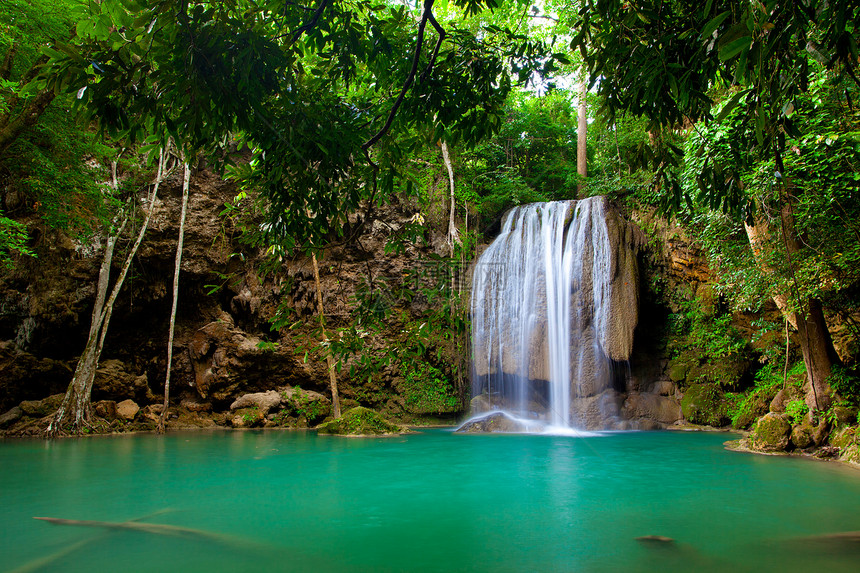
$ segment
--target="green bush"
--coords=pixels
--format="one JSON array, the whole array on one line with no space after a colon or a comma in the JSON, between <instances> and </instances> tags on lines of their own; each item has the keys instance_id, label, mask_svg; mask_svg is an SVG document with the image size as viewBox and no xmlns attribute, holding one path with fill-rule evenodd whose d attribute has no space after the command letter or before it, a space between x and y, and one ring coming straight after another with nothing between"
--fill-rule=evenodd
<instances>
[{"instance_id":1,"label":"green bush","mask_svg":"<svg viewBox=\"0 0 860 573\"><path fill-rule=\"evenodd\" d=\"M802 423L803 419L809 410L808 405L802 400L792 400L786 404L786 413L791 419L794 426Z\"/></svg>"},{"instance_id":2,"label":"green bush","mask_svg":"<svg viewBox=\"0 0 860 573\"><path fill-rule=\"evenodd\" d=\"M409 363L402 386L402 391L407 409L415 414L422 414L456 412L459 408L459 401L453 384L448 379L441 370L427 363L421 362Z\"/></svg>"}]
</instances>

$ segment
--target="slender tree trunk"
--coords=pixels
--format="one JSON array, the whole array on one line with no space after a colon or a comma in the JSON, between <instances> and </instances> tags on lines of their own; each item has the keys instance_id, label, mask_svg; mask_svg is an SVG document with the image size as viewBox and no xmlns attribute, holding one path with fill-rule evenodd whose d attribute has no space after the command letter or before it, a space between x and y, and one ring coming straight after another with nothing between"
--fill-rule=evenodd
<instances>
[{"instance_id":1,"label":"slender tree trunk","mask_svg":"<svg viewBox=\"0 0 860 573\"><path fill-rule=\"evenodd\" d=\"M810 387L806 397L806 402L810 409L810 416L817 410L825 410L831 403L831 391L828 381L833 364L839 363L825 319L821 302L814 298L801 299L795 284L795 300L800 306L796 312L789 309L789 297L787 293L780 293L772 297L784 317L798 332L799 341ZM774 247L778 241L759 209L752 225L745 223L745 228L756 263L763 273L774 275L776 271L767 260L767 255ZM786 262L793 281L796 281L793 262L803 248L798 237L790 198L784 190L780 199L780 223Z\"/></svg>"},{"instance_id":2,"label":"slender tree trunk","mask_svg":"<svg viewBox=\"0 0 860 573\"><path fill-rule=\"evenodd\" d=\"M315 252L312 256L312 261L319 317L321 329L321 337L324 345L329 342L326 332L322 292L318 264ZM331 352L330 348L326 348L326 353L327 365L332 396L332 404L333 414L335 418L341 417L341 414L334 359Z\"/></svg>"},{"instance_id":3,"label":"slender tree trunk","mask_svg":"<svg viewBox=\"0 0 860 573\"><path fill-rule=\"evenodd\" d=\"M807 393L806 402L810 409L810 417L814 410L826 410L831 402L831 390L828 380L831 374L832 366L839 362L825 319L822 306L819 300L810 297L802 301L803 307L796 315L799 339L811 391ZM792 280L796 281L794 260L803 247L797 234L791 198L784 188L781 194L781 202L780 217L788 264L792 275Z\"/></svg>"},{"instance_id":4,"label":"slender tree trunk","mask_svg":"<svg viewBox=\"0 0 860 573\"><path fill-rule=\"evenodd\" d=\"M448 230L446 240L449 246L451 255L453 258L455 244L460 242L459 234L455 222L455 212L456 208L455 195L455 186L453 169L448 148L446 142L442 141L440 145L442 151L443 159L448 175L449 183L450 202L448 224Z\"/></svg>"},{"instance_id":5,"label":"slender tree trunk","mask_svg":"<svg viewBox=\"0 0 860 573\"><path fill-rule=\"evenodd\" d=\"M587 93L588 83L585 68L582 72L583 76L579 89L577 143L577 172L581 177L580 181L577 186L577 196L581 197L584 185L583 180L587 175Z\"/></svg>"},{"instance_id":6,"label":"slender tree trunk","mask_svg":"<svg viewBox=\"0 0 860 573\"><path fill-rule=\"evenodd\" d=\"M172 353L179 292L179 279L184 238L184 230L189 196L190 178L190 168L188 163L184 161L183 184L183 191L178 240L175 261L175 267L173 285L173 295L170 319L167 352L167 362L163 406L157 426L157 433L165 433L165 422L168 413L170 389L170 379L172 364Z\"/></svg>"},{"instance_id":7,"label":"slender tree trunk","mask_svg":"<svg viewBox=\"0 0 860 573\"><path fill-rule=\"evenodd\" d=\"M766 274L773 275L776 271L767 261L768 250L772 248L774 239L768 226L768 221L762 216L760 208L756 214L752 225L744 221L745 230L757 265ZM796 314L788 310L788 297L784 292L772 296L775 303L785 319L790 323L793 328L797 329L797 321Z\"/></svg>"},{"instance_id":8,"label":"slender tree trunk","mask_svg":"<svg viewBox=\"0 0 860 573\"><path fill-rule=\"evenodd\" d=\"M91 394L96 370L107 332L114 304L136 253L143 239L145 232L154 210L154 205L158 189L163 177L164 156L162 150L159 161L157 177L149 198L149 208L136 240L129 252L109 298L103 305L97 317L94 309L93 318L88 339L64 398L46 431L46 437L55 437L62 433L64 424L69 423L71 433L80 434L88 424L91 414ZM107 275L111 266L103 261L103 269L107 269L103 286L100 271L99 288L107 289ZM100 298L104 301L104 296L97 295L97 305Z\"/></svg>"}]
</instances>

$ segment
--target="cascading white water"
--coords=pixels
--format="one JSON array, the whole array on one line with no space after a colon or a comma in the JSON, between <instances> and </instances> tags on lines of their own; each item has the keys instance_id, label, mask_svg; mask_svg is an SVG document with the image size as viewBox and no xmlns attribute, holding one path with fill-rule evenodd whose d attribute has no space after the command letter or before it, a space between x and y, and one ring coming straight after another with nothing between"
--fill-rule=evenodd
<instances>
[{"instance_id":1,"label":"cascading white water","mask_svg":"<svg viewBox=\"0 0 860 573\"><path fill-rule=\"evenodd\" d=\"M505 216L501 233L478 260L472 281L473 377L473 395L483 397L484 409L508 411L518 417L537 418L552 426L594 429L607 426L618 414L618 407L612 387L612 363L603 347L611 337L609 316L612 297L613 254L606 222L605 198L593 198L579 201L563 201L519 206Z\"/></svg>"}]
</instances>

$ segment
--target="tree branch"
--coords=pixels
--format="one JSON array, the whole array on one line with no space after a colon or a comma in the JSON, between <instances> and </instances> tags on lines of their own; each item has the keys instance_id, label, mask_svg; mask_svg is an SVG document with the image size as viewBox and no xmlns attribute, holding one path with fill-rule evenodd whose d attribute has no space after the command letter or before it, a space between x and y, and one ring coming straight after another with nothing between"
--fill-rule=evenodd
<instances>
[{"instance_id":1,"label":"tree branch","mask_svg":"<svg viewBox=\"0 0 860 573\"><path fill-rule=\"evenodd\" d=\"M302 35L312 29L317 23L321 15L328 5L330 0L321 0L320 4L313 13L309 20L297 29L290 42L291 44L296 42Z\"/></svg>"},{"instance_id":2,"label":"tree branch","mask_svg":"<svg viewBox=\"0 0 860 573\"><path fill-rule=\"evenodd\" d=\"M413 57L412 67L397 98L394 103L386 121L382 128L366 142L362 144L362 148L365 152L376 143L389 131L398 110L404 99L406 94L413 83L417 72L423 45L424 33L428 19L432 17L431 10L435 0L424 0L424 11L420 20L415 50Z\"/></svg>"},{"instance_id":3,"label":"tree branch","mask_svg":"<svg viewBox=\"0 0 860 573\"><path fill-rule=\"evenodd\" d=\"M421 78L422 82L426 80L435 64L441 45L447 34L437 21L432 13L428 11L428 15L427 19L437 32L439 36L431 57L427 66L422 73Z\"/></svg>"}]
</instances>

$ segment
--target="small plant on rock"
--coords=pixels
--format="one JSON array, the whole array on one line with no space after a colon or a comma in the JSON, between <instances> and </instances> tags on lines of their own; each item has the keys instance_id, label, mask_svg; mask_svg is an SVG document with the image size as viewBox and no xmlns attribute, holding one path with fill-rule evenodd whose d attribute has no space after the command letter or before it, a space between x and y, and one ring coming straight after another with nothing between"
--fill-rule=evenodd
<instances>
[{"instance_id":1,"label":"small plant on rock","mask_svg":"<svg viewBox=\"0 0 860 573\"><path fill-rule=\"evenodd\" d=\"M786 413L792 421L793 426L794 425L802 424L804 416L808 413L809 409L808 405L802 400L792 400L786 404Z\"/></svg>"}]
</instances>

